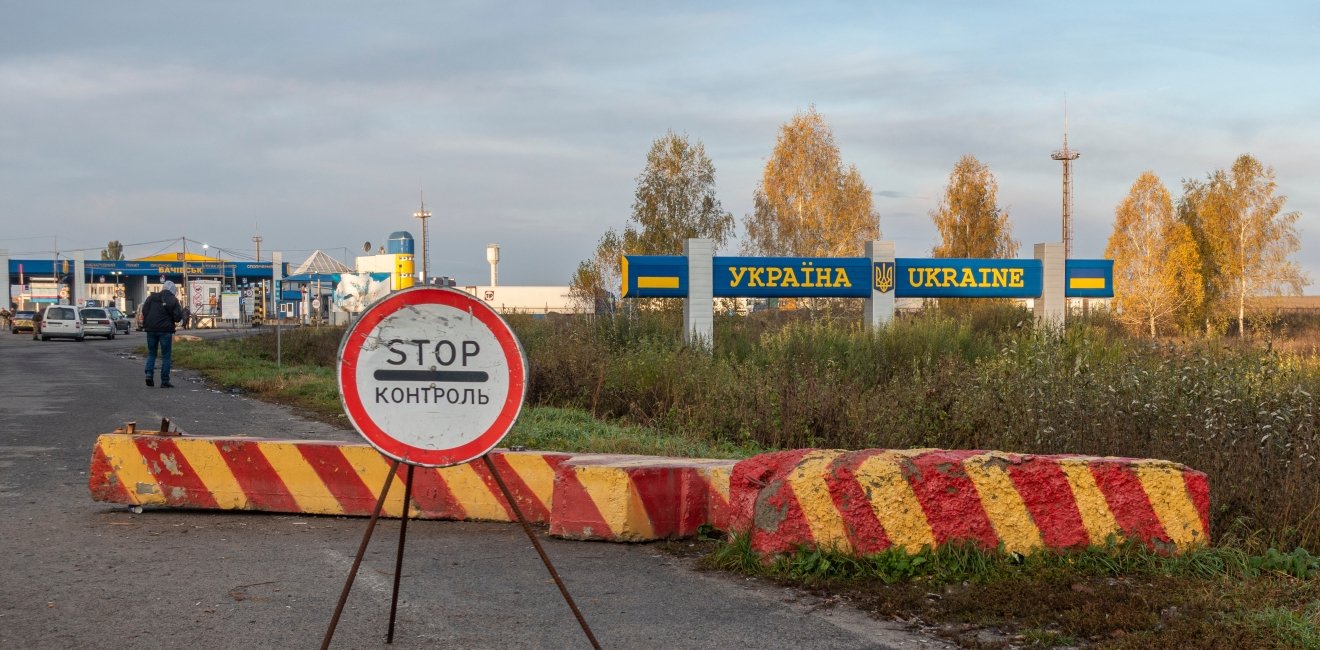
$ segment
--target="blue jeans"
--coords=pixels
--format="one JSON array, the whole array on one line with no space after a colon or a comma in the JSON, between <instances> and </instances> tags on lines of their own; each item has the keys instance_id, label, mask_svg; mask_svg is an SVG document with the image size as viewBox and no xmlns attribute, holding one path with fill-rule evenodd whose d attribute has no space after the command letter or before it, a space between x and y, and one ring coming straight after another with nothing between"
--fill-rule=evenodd
<instances>
[{"instance_id":1,"label":"blue jeans","mask_svg":"<svg viewBox=\"0 0 1320 650\"><path fill-rule=\"evenodd\" d=\"M146 341L147 353L145 365L145 373L147 378L152 378L154 374L154 369L157 353L157 345L160 349L161 363L161 377L162 383L169 383L170 379L172 344L172 332L146 332L147 342Z\"/></svg>"}]
</instances>

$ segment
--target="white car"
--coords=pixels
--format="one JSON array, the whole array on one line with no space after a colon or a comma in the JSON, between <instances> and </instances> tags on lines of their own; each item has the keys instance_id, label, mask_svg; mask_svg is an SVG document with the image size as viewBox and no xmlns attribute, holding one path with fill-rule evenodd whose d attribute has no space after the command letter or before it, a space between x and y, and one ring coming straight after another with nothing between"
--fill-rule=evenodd
<instances>
[{"instance_id":1,"label":"white car","mask_svg":"<svg viewBox=\"0 0 1320 650\"><path fill-rule=\"evenodd\" d=\"M44 341L54 338L70 338L80 341L84 341L85 335L79 307L70 305L51 305L38 314L35 323L33 339L39 338Z\"/></svg>"},{"instance_id":2,"label":"white car","mask_svg":"<svg viewBox=\"0 0 1320 650\"><path fill-rule=\"evenodd\" d=\"M99 336L114 340L116 333L116 325L108 309L99 307L80 308L80 316L83 323L83 332L85 336Z\"/></svg>"}]
</instances>

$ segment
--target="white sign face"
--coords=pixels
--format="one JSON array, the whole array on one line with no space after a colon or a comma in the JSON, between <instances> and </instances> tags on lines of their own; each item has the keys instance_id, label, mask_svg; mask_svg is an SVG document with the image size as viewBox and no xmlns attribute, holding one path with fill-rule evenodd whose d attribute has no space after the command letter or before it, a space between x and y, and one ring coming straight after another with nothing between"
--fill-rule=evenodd
<instances>
[{"instance_id":1,"label":"white sign face","mask_svg":"<svg viewBox=\"0 0 1320 650\"><path fill-rule=\"evenodd\" d=\"M338 374L346 412L351 422L365 438L386 455L415 465L440 466L464 463L485 454L505 436L519 413L526 388L526 362L513 332L495 312L474 297L452 289L421 287L392 294L370 307L346 334L341 347Z\"/></svg>"}]
</instances>

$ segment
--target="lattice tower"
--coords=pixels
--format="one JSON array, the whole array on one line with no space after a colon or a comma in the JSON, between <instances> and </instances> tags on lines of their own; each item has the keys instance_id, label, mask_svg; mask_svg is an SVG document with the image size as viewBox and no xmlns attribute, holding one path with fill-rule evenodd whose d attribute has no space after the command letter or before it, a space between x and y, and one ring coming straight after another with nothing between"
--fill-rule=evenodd
<instances>
[{"instance_id":1,"label":"lattice tower","mask_svg":"<svg viewBox=\"0 0 1320 650\"><path fill-rule=\"evenodd\" d=\"M424 199L419 191L420 208L413 216L421 221L421 282L424 284L429 282L428 268L429 248L429 244L428 221L432 214L424 209Z\"/></svg>"},{"instance_id":2,"label":"lattice tower","mask_svg":"<svg viewBox=\"0 0 1320 650\"><path fill-rule=\"evenodd\" d=\"M1051 155L1052 160L1062 161L1063 168L1062 191L1062 235L1064 246L1064 256L1067 260L1070 256L1073 237L1072 216L1073 203L1072 162L1081 156L1080 152L1070 149L1068 143L1068 131L1067 118L1065 109L1065 117L1062 149L1054 151Z\"/></svg>"}]
</instances>

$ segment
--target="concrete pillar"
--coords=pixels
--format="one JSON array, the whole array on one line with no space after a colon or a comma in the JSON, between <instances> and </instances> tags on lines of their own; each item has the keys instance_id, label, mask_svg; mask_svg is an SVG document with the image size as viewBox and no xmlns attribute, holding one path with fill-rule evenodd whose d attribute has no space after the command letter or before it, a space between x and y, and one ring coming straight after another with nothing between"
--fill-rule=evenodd
<instances>
[{"instance_id":1,"label":"concrete pillar","mask_svg":"<svg viewBox=\"0 0 1320 650\"><path fill-rule=\"evenodd\" d=\"M1038 324L1059 327L1064 326L1066 317L1064 245L1061 241L1057 243L1039 243L1034 246L1035 258L1043 262L1042 295L1034 301L1034 313Z\"/></svg>"},{"instance_id":2,"label":"concrete pillar","mask_svg":"<svg viewBox=\"0 0 1320 650\"><path fill-rule=\"evenodd\" d=\"M73 287L71 291L72 299L72 304L81 306L85 304L88 292L86 287L84 251L79 250L74 253L74 270L72 280Z\"/></svg>"},{"instance_id":3,"label":"concrete pillar","mask_svg":"<svg viewBox=\"0 0 1320 650\"><path fill-rule=\"evenodd\" d=\"M896 260L895 255L896 247L894 241L877 241L865 242L865 256L871 259L872 272L871 295L865 300L864 313L864 322L867 327L874 331L884 327L893 320L895 309Z\"/></svg>"},{"instance_id":4,"label":"concrete pillar","mask_svg":"<svg viewBox=\"0 0 1320 650\"><path fill-rule=\"evenodd\" d=\"M684 303L685 343L710 348L713 344L713 264L714 242L709 239L687 239L684 248L684 253L687 257L688 271L688 296Z\"/></svg>"},{"instance_id":5,"label":"concrete pillar","mask_svg":"<svg viewBox=\"0 0 1320 650\"><path fill-rule=\"evenodd\" d=\"M3 292L3 301L0 305L0 308L6 309L10 309L12 301L12 291L10 282L9 267L9 254L8 249L0 248L0 288Z\"/></svg>"}]
</instances>

